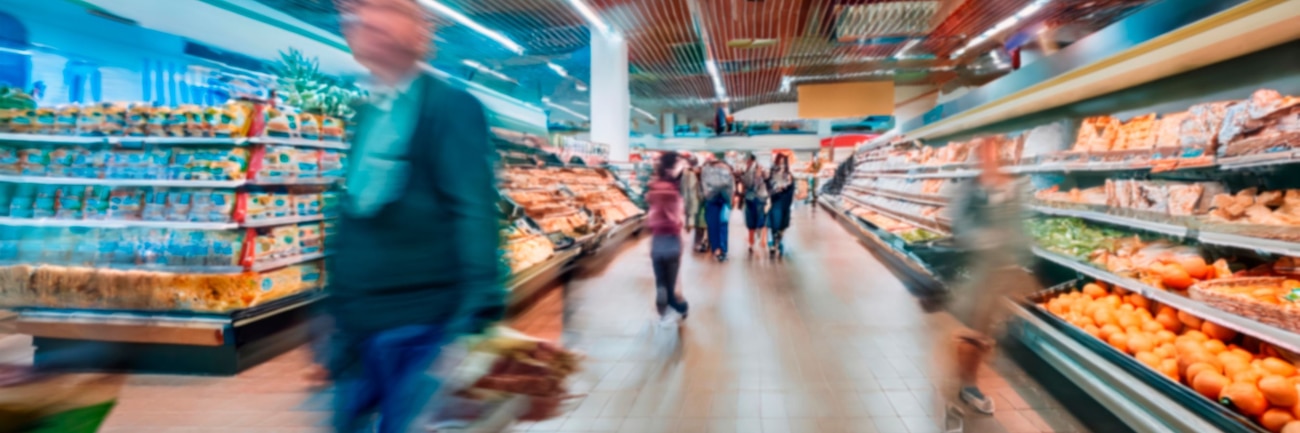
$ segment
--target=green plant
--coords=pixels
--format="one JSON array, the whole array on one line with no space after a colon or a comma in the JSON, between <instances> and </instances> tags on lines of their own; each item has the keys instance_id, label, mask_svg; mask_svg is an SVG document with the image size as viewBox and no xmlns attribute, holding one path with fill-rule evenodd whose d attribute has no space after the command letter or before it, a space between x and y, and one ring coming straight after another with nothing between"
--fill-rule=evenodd
<instances>
[{"instance_id":1,"label":"green plant","mask_svg":"<svg viewBox=\"0 0 1300 433\"><path fill-rule=\"evenodd\" d=\"M37 102L31 95L16 87L0 86L0 109L33 109L37 107Z\"/></svg>"},{"instance_id":2,"label":"green plant","mask_svg":"<svg viewBox=\"0 0 1300 433\"><path fill-rule=\"evenodd\" d=\"M339 79L320 72L318 61L307 57L295 48L285 52L281 52L281 59L274 69L277 76L278 92L285 104L297 107L305 112L349 119L355 114L354 106L368 95L353 82Z\"/></svg>"}]
</instances>

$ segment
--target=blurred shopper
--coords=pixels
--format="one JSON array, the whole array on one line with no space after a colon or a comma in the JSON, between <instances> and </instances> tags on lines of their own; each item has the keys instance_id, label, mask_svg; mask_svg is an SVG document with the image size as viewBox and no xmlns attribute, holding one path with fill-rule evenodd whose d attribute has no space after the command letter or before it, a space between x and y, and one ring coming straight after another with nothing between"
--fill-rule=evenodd
<instances>
[{"instance_id":1,"label":"blurred shopper","mask_svg":"<svg viewBox=\"0 0 1300 433\"><path fill-rule=\"evenodd\" d=\"M743 192L745 222L748 233L748 251L752 253L756 239L760 248L767 243L766 238L768 195L768 189L766 183L766 176L761 165L757 163L755 155L751 153L746 156L745 168L741 175L741 185Z\"/></svg>"},{"instance_id":2,"label":"blurred shopper","mask_svg":"<svg viewBox=\"0 0 1300 433\"><path fill-rule=\"evenodd\" d=\"M361 110L347 181L347 193L328 265L330 295L324 305L335 327L329 346L329 372L336 383L334 424L337 432L369 431L372 420L378 414L378 433L393 433L421 427L415 418L437 390L439 379L429 372L444 345L462 334L478 333L504 315L505 291L500 284L497 194L494 188L493 158L484 108L475 97L421 71L432 36L426 13L414 0L339 0L344 33L357 61L369 69L377 85L376 98Z\"/></svg>"},{"instance_id":3,"label":"blurred shopper","mask_svg":"<svg viewBox=\"0 0 1300 433\"><path fill-rule=\"evenodd\" d=\"M732 199L735 194L736 182L733 168L724 161L724 155L720 153L701 169L701 182L704 193L705 211L705 216L708 232L708 237L711 250L718 261L726 261L728 248L728 226Z\"/></svg>"},{"instance_id":4,"label":"blurred shopper","mask_svg":"<svg viewBox=\"0 0 1300 433\"><path fill-rule=\"evenodd\" d=\"M952 310L969 328L958 330L955 336L958 397L979 413L992 414L994 410L993 402L978 387L976 381L979 366L992 349L994 341L994 327L999 322L1002 298L1035 290L1038 282L1021 267L1029 251L1029 244L1021 226L1020 187L1016 179L1000 171L997 148L994 141L983 141L977 145L982 172L973 182L968 183L953 204L954 214L953 232L959 245L970 254L970 278L952 294Z\"/></svg>"},{"instance_id":5,"label":"blurred shopper","mask_svg":"<svg viewBox=\"0 0 1300 433\"><path fill-rule=\"evenodd\" d=\"M696 223L697 215L701 209L700 196L700 187L699 178L694 158L688 157L677 159L684 160L684 166L679 176L680 182L680 194L683 200L683 204L684 230L688 233L696 231ZM699 244L700 235L696 232L694 246Z\"/></svg>"},{"instance_id":6,"label":"blurred shopper","mask_svg":"<svg viewBox=\"0 0 1300 433\"><path fill-rule=\"evenodd\" d=\"M678 186L674 181L677 177L678 157L676 153L668 152L661 155L655 171L655 178L648 186L646 199L649 209L647 219L647 225L652 234L651 247L651 256L657 291L656 306L662 322L673 323L674 319L669 315L668 307L672 307L682 320L686 318L688 306L677 287L678 274L682 256L683 199Z\"/></svg>"},{"instance_id":7,"label":"blurred shopper","mask_svg":"<svg viewBox=\"0 0 1300 433\"><path fill-rule=\"evenodd\" d=\"M771 232L771 242L769 248L769 256L784 255L784 231L790 226L790 213L794 201L795 189L795 179L790 169L788 156L784 154L779 154L774 161L771 171L766 181L770 197L770 211L768 217L768 222Z\"/></svg>"}]
</instances>

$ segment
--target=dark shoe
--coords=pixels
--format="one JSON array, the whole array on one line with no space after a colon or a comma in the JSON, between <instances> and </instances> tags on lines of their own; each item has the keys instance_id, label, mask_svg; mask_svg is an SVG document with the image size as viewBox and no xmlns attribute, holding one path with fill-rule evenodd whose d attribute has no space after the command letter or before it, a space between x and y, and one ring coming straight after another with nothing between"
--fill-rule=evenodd
<instances>
[{"instance_id":1,"label":"dark shoe","mask_svg":"<svg viewBox=\"0 0 1300 433\"><path fill-rule=\"evenodd\" d=\"M959 394L962 401L978 412L987 415L992 415L994 412L994 403L975 386L968 386L962 388Z\"/></svg>"}]
</instances>

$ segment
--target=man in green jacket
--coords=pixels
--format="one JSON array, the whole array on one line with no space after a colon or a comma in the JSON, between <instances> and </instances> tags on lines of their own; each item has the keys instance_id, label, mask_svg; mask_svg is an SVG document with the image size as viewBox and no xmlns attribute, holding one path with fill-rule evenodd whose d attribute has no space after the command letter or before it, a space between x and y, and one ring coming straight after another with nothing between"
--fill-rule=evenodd
<instances>
[{"instance_id":1,"label":"man in green jacket","mask_svg":"<svg viewBox=\"0 0 1300 433\"><path fill-rule=\"evenodd\" d=\"M479 332L504 315L506 295L500 281L497 194L495 190L494 160L484 108L474 96L421 71L431 39L431 27L422 8L413 0L347 0L340 3L344 33L357 61L369 69L378 85L372 102L361 110L347 181L347 194L328 262L329 296L325 306L336 328L330 342L329 371L337 383L335 428L340 432L361 431L377 413L380 433L407 431L422 406L435 394L439 380L428 372L444 344L461 335Z\"/></svg>"}]
</instances>

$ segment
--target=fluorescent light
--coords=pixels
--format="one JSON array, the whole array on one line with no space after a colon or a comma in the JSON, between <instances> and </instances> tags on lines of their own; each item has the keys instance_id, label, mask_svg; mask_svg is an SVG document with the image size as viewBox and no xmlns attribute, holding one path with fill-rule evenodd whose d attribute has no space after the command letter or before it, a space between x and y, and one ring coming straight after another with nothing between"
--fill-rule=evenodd
<instances>
[{"instance_id":1,"label":"fluorescent light","mask_svg":"<svg viewBox=\"0 0 1300 433\"><path fill-rule=\"evenodd\" d=\"M28 56L32 55L32 52L28 50L23 50L11 48L0 46L0 52L5 53L9 53L19 55Z\"/></svg>"},{"instance_id":2,"label":"fluorescent light","mask_svg":"<svg viewBox=\"0 0 1300 433\"><path fill-rule=\"evenodd\" d=\"M567 0L569 4L593 26L602 34L620 37L620 35L612 34L610 27L603 20L584 0Z\"/></svg>"},{"instance_id":3,"label":"fluorescent light","mask_svg":"<svg viewBox=\"0 0 1300 433\"><path fill-rule=\"evenodd\" d=\"M706 68L711 76L715 88L715 92L719 100L726 101L727 99L727 94L719 73L719 70L715 61L710 59L706 61Z\"/></svg>"},{"instance_id":4,"label":"fluorescent light","mask_svg":"<svg viewBox=\"0 0 1300 433\"><path fill-rule=\"evenodd\" d=\"M908 52L922 41L922 39L911 39L892 56L896 59L900 59L905 58Z\"/></svg>"},{"instance_id":5,"label":"fluorescent light","mask_svg":"<svg viewBox=\"0 0 1300 433\"><path fill-rule=\"evenodd\" d=\"M581 92L587 92L588 90L588 86L580 82L576 82L575 85L575 89Z\"/></svg>"},{"instance_id":6,"label":"fluorescent light","mask_svg":"<svg viewBox=\"0 0 1300 433\"><path fill-rule=\"evenodd\" d=\"M590 121L589 117L573 110L558 104L556 104L550 101L549 98L543 98L543 102L548 106L565 112L581 119L584 121Z\"/></svg>"},{"instance_id":7,"label":"fluorescent light","mask_svg":"<svg viewBox=\"0 0 1300 433\"><path fill-rule=\"evenodd\" d=\"M473 60L466 59L462 61L462 63L479 71L493 76L506 81L516 83L518 81L502 73Z\"/></svg>"},{"instance_id":8,"label":"fluorescent light","mask_svg":"<svg viewBox=\"0 0 1300 433\"><path fill-rule=\"evenodd\" d=\"M559 65L552 62L547 62L547 66L556 73L560 76L564 78L568 78L570 77L565 69Z\"/></svg>"},{"instance_id":9,"label":"fluorescent light","mask_svg":"<svg viewBox=\"0 0 1300 433\"><path fill-rule=\"evenodd\" d=\"M435 0L419 0L420 4L431 10L441 15L445 16L462 25L464 25L498 43L517 54L523 54L524 48L507 37L478 23L461 13Z\"/></svg>"},{"instance_id":10,"label":"fluorescent light","mask_svg":"<svg viewBox=\"0 0 1300 433\"><path fill-rule=\"evenodd\" d=\"M981 44L1003 32L1010 29L1023 20L1029 17L1040 10L1048 4L1051 0L1036 0L1023 8L1015 14L1001 21L991 28L972 39L964 46L953 53L950 58L955 59L965 54L968 50Z\"/></svg>"},{"instance_id":11,"label":"fluorescent light","mask_svg":"<svg viewBox=\"0 0 1300 433\"><path fill-rule=\"evenodd\" d=\"M791 91L791 86L795 78L791 76L783 76L781 82L780 92L784 92L783 93Z\"/></svg>"},{"instance_id":12,"label":"fluorescent light","mask_svg":"<svg viewBox=\"0 0 1300 433\"><path fill-rule=\"evenodd\" d=\"M643 115L652 120L657 120L655 116L651 113L638 107L633 106L632 109L637 112Z\"/></svg>"}]
</instances>

